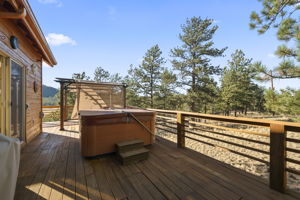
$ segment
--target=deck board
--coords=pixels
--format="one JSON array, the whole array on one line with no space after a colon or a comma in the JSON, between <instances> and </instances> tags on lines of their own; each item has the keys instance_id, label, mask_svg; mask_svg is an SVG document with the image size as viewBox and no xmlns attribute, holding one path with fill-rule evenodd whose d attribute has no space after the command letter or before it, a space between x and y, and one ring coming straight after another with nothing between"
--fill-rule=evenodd
<instances>
[{"instance_id":1,"label":"deck board","mask_svg":"<svg viewBox=\"0 0 300 200\"><path fill-rule=\"evenodd\" d=\"M59 127L54 123L44 125L44 132L22 149L21 160L17 185L15 199L53 199L58 200L62 199L121 200L145 200L170 199L174 200L185 199L193 200L206 199L210 200L237 199L265 199L292 200L296 198L272 190L260 178L188 149L178 149L174 143L160 138L151 148L149 159L138 163L124 166L117 161L114 156L103 156L87 159L80 156L78 125L74 122L70 125L66 124L66 131L59 131Z\"/></svg>"}]
</instances>

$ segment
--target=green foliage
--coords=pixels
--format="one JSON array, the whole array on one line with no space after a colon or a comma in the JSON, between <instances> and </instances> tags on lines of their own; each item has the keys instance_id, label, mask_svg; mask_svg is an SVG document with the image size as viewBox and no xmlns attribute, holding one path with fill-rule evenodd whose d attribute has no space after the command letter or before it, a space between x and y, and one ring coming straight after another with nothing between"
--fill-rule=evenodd
<instances>
[{"instance_id":1,"label":"green foliage","mask_svg":"<svg viewBox=\"0 0 300 200\"><path fill-rule=\"evenodd\" d=\"M104 82L121 83L123 81L123 77L118 73L114 74L109 74L111 73L101 67L97 67L95 70L94 75L94 81L99 82Z\"/></svg>"},{"instance_id":2,"label":"green foliage","mask_svg":"<svg viewBox=\"0 0 300 200\"><path fill-rule=\"evenodd\" d=\"M87 73L84 72L80 72L82 73L73 73L72 76L73 79L84 80L90 80L90 77L85 74Z\"/></svg>"},{"instance_id":3,"label":"green foliage","mask_svg":"<svg viewBox=\"0 0 300 200\"><path fill-rule=\"evenodd\" d=\"M256 85L252 80L254 73L254 69L251 64L252 59L245 58L245 54L240 50L236 50L231 56L231 60L228 62L228 66L224 70L221 80L221 88L220 97L223 111L228 115L231 111L235 111L235 115L237 111L241 111L245 113L250 109L254 110L256 109L260 111L263 109L260 105L262 98L263 90Z\"/></svg>"},{"instance_id":4,"label":"green foliage","mask_svg":"<svg viewBox=\"0 0 300 200\"><path fill-rule=\"evenodd\" d=\"M222 56L226 48L220 49L215 48L212 39L219 26L212 26L213 20L211 19L205 19L203 20L199 17L195 17L186 20L186 24L182 25L182 34L179 35L180 40L184 43L180 46L171 50L171 54L174 58L172 62L174 69L179 71L181 79L180 81L181 85L187 89L187 100L191 111L202 111L206 112L209 105L213 103L217 93L216 83L212 76L220 73L221 69L217 66L210 65L211 58Z\"/></svg>"},{"instance_id":5,"label":"green foliage","mask_svg":"<svg viewBox=\"0 0 300 200\"><path fill-rule=\"evenodd\" d=\"M285 89L283 89L278 92L271 90L266 90L265 93L265 99L266 101L265 106L268 111L273 113L280 114L295 115L299 115L300 113L300 90L296 90L289 88Z\"/></svg>"},{"instance_id":6,"label":"green foliage","mask_svg":"<svg viewBox=\"0 0 300 200\"><path fill-rule=\"evenodd\" d=\"M98 67L95 69L94 76L94 80L97 82L108 82L110 81L109 77L110 79L110 73L102 68L103 67Z\"/></svg>"},{"instance_id":7,"label":"green foliage","mask_svg":"<svg viewBox=\"0 0 300 200\"><path fill-rule=\"evenodd\" d=\"M149 107L154 108L155 99L158 95L159 91L159 87L161 80L161 76L160 74L163 69L162 65L165 63L165 59L161 56L162 52L157 44L148 50L143 58L142 64L138 67L134 67L131 65L128 72L127 83L131 92L128 93L128 95L131 94L135 96L140 96L139 101L142 101L138 104L145 107Z\"/></svg>"},{"instance_id":8,"label":"green foliage","mask_svg":"<svg viewBox=\"0 0 300 200\"><path fill-rule=\"evenodd\" d=\"M180 101L180 96L179 98L177 91L176 93L177 83L177 79L176 74L172 73L170 70L166 69L161 73L161 81L157 98L157 107L163 109L172 109L176 108L176 106Z\"/></svg>"},{"instance_id":9,"label":"green foliage","mask_svg":"<svg viewBox=\"0 0 300 200\"><path fill-rule=\"evenodd\" d=\"M44 97L42 98L43 104L43 106L54 106L59 104L59 98L58 100L57 95L56 95L52 97Z\"/></svg>"},{"instance_id":10,"label":"green foliage","mask_svg":"<svg viewBox=\"0 0 300 200\"><path fill-rule=\"evenodd\" d=\"M300 19L298 15L297 15L300 8L298 0L259 0L263 3L263 8L260 13L252 12L250 16L250 29L256 29L260 34L264 34L268 29L273 28L277 29L277 39L280 41L285 42L285 44L279 46L275 53L278 57L283 59L275 69L272 76L274 78L300 78L300 66L296 63L300 61L300 24L299 26ZM286 45L294 42L295 44L289 47ZM265 70L265 75L267 72Z\"/></svg>"},{"instance_id":11,"label":"green foliage","mask_svg":"<svg viewBox=\"0 0 300 200\"><path fill-rule=\"evenodd\" d=\"M278 105L278 99L277 101L278 94L277 92L271 89L266 89L264 93L265 104L264 105L267 111L268 111L272 113L273 113L273 115L276 113Z\"/></svg>"},{"instance_id":12,"label":"green foliage","mask_svg":"<svg viewBox=\"0 0 300 200\"><path fill-rule=\"evenodd\" d=\"M56 111L54 112L53 112L47 115L43 118L43 122L47 122L58 121L60 120L60 111Z\"/></svg>"},{"instance_id":13,"label":"green foliage","mask_svg":"<svg viewBox=\"0 0 300 200\"><path fill-rule=\"evenodd\" d=\"M115 73L115 74L110 75L110 82L115 83L122 83L123 82L123 78L119 73Z\"/></svg>"}]
</instances>

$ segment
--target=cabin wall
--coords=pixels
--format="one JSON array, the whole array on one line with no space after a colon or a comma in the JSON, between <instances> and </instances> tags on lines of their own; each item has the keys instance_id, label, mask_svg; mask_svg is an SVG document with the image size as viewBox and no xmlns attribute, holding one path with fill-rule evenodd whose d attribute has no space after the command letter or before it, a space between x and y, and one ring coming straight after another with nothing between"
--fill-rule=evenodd
<instances>
[{"instance_id":1,"label":"cabin wall","mask_svg":"<svg viewBox=\"0 0 300 200\"><path fill-rule=\"evenodd\" d=\"M27 35L23 28L18 25L16 21L9 19L0 19L0 54L5 56L16 62L25 68L25 102L28 106L25 112L26 113L25 120L26 121L25 128L25 141L28 142L30 141L42 131L42 120L40 117L40 113L42 110L42 56L39 50L31 39ZM19 49L12 49L10 43L10 38L12 35L17 36L19 43ZM34 91L34 81L36 81L37 89L36 94Z\"/></svg>"}]
</instances>

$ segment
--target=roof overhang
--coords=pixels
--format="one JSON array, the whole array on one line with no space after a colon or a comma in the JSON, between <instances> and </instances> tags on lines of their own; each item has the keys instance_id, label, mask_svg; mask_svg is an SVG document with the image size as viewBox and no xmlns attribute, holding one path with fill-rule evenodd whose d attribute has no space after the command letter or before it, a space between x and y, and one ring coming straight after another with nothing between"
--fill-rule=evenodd
<instances>
[{"instance_id":1,"label":"roof overhang","mask_svg":"<svg viewBox=\"0 0 300 200\"><path fill-rule=\"evenodd\" d=\"M17 12L23 9L25 9L26 14L17 20L21 20L36 43L42 54L43 60L43 61L47 63L48 65L53 66L57 64L57 62L49 46L43 33L41 29L27 0L7 0L10 4L10 5L14 7L14 8Z\"/></svg>"}]
</instances>

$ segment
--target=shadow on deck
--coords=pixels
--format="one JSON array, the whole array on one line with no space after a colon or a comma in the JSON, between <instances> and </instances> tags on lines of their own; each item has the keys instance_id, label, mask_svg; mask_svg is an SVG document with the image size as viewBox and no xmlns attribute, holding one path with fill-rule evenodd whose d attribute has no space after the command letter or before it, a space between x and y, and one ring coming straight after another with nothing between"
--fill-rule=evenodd
<instances>
[{"instance_id":1,"label":"shadow on deck","mask_svg":"<svg viewBox=\"0 0 300 200\"><path fill-rule=\"evenodd\" d=\"M44 132L25 147L22 151L20 167L15 199L56 199L118 199L122 200L129 199L186 199L193 200L210 199L208 200L226 199L230 200L237 199L295 199L287 194L282 194L270 189L261 179L245 172L188 149L178 149L175 144L159 137L152 147L149 159L145 161L130 165L124 166L120 165L113 156L100 157L92 159L86 159L80 156L78 125L74 124L66 124L66 131L59 131L59 126L54 124L45 123Z\"/></svg>"}]
</instances>

